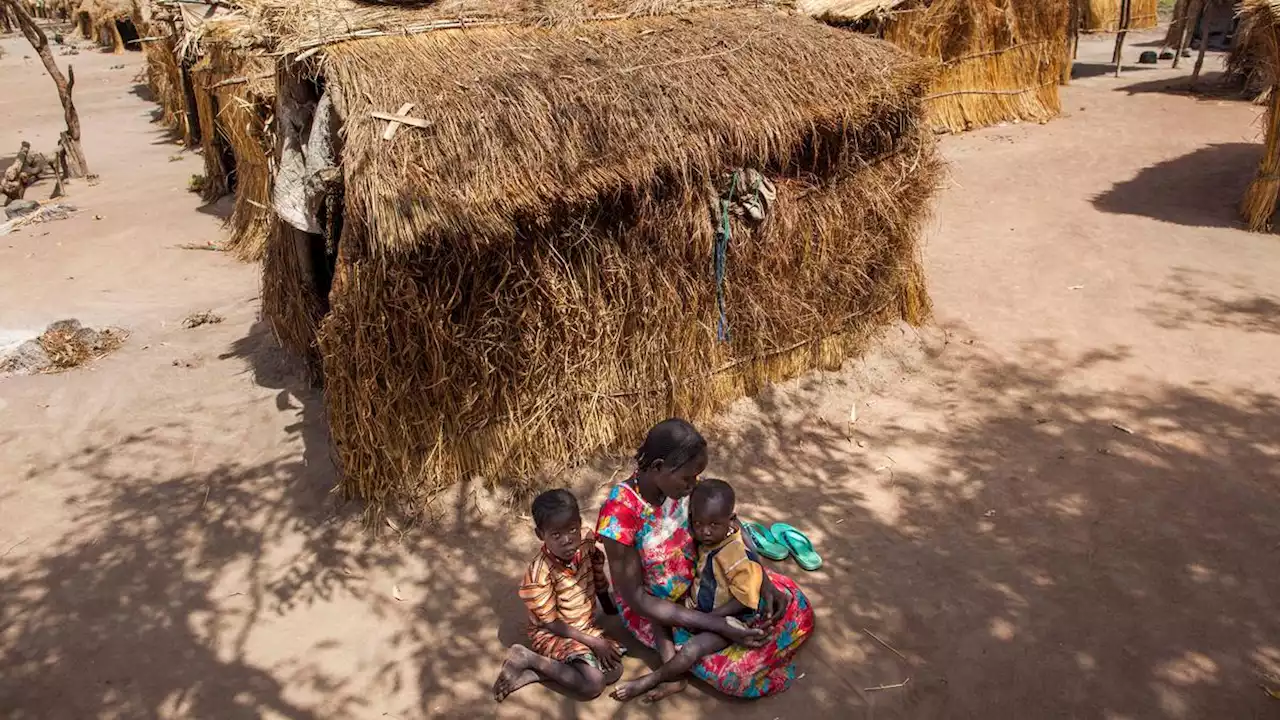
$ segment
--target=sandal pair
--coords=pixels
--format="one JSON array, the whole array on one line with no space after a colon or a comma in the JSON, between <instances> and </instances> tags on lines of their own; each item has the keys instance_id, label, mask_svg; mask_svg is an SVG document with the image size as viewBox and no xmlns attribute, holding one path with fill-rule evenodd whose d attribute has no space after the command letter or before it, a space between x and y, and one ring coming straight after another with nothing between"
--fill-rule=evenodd
<instances>
[{"instance_id":1,"label":"sandal pair","mask_svg":"<svg viewBox=\"0 0 1280 720\"><path fill-rule=\"evenodd\" d=\"M793 556L798 564L807 571L814 571L822 567L823 561L806 535L789 524L776 522L770 529L758 523L748 522L742 524L743 529L748 535L759 554L771 560L780 561Z\"/></svg>"}]
</instances>

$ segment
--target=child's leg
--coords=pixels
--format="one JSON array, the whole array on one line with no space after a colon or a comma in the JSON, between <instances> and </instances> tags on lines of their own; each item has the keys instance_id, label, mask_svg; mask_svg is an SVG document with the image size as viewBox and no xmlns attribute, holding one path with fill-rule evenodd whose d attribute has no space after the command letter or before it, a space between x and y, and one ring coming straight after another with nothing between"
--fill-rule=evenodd
<instances>
[{"instance_id":1,"label":"child's leg","mask_svg":"<svg viewBox=\"0 0 1280 720\"><path fill-rule=\"evenodd\" d=\"M717 634L704 632L694 636L677 651L672 643L670 654L664 653L664 663L658 670L619 686L611 695L622 702L654 690L664 683L670 683L684 677L702 657L721 651L730 646L730 642ZM648 698L652 701L660 700L671 692L659 692ZM670 688L672 692L683 688Z\"/></svg>"},{"instance_id":2,"label":"child's leg","mask_svg":"<svg viewBox=\"0 0 1280 720\"><path fill-rule=\"evenodd\" d=\"M528 684L544 680L550 680L583 697L593 698L602 693L607 680L601 671L583 662L562 663L540 655L519 644L510 647L494 688L495 701L501 702L512 692Z\"/></svg>"}]
</instances>

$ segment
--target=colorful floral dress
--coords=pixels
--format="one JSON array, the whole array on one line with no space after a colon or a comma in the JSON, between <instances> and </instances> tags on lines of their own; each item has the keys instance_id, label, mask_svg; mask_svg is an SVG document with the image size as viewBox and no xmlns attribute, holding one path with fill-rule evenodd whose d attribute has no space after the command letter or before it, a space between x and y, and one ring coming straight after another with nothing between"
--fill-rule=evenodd
<instances>
[{"instance_id":1,"label":"colorful floral dress","mask_svg":"<svg viewBox=\"0 0 1280 720\"><path fill-rule=\"evenodd\" d=\"M673 602L682 602L694 579L696 551L688 523L688 499L665 500L660 507L653 507L639 495L631 479L614 487L600 512L597 528L598 535L637 549L644 569L644 580L648 591L655 596ZM813 628L814 616L808 600L792 580L782 575L766 570L774 585L792 597L782 619L773 628L767 642L757 649L734 645L719 653L705 657L692 669L695 675L727 695L750 698L766 696L786 690L795 678L794 655ZM635 637L650 648L656 648L651 622L627 606L615 592L614 597L624 623ZM677 646L686 642L692 635L682 628L674 628L673 638Z\"/></svg>"}]
</instances>

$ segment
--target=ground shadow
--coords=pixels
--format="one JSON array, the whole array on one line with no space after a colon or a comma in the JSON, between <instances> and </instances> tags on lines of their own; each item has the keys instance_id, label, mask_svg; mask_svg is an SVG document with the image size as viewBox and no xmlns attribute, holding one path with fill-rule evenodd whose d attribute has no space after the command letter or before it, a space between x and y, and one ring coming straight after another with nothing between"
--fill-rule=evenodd
<instances>
[{"instance_id":1,"label":"ground shadow","mask_svg":"<svg viewBox=\"0 0 1280 720\"><path fill-rule=\"evenodd\" d=\"M1189 96L1199 101L1221 101L1228 100L1247 102L1241 82L1221 71L1203 72L1197 82L1193 86L1191 78L1192 66L1185 58L1179 69L1185 68L1186 72L1184 76L1146 81L1124 86L1119 89L1131 95L1151 93L1178 94Z\"/></svg>"},{"instance_id":2,"label":"ground shadow","mask_svg":"<svg viewBox=\"0 0 1280 720\"><path fill-rule=\"evenodd\" d=\"M154 93L148 84L144 82L134 84L130 91L131 94L149 103L156 103L157 101Z\"/></svg>"},{"instance_id":3,"label":"ground shadow","mask_svg":"<svg viewBox=\"0 0 1280 720\"><path fill-rule=\"evenodd\" d=\"M1280 398L1242 388L1220 395L1207 388L1135 383L1124 392L1091 392L1075 379L1126 357L1124 348L1068 358L1051 341L1025 345L1015 362L954 342L932 361L938 373L919 399L905 385L894 415L882 415L864 429L847 424L848 408L830 406L831 386L762 395L755 403L764 420L715 442L715 470L742 486L754 519L798 523L818 541L828 567L812 575L784 565L817 600L820 628L800 661L812 681L783 696L788 715L851 717L860 704L879 717L1036 717L1040 707L1060 716L1135 718L1262 717L1279 706L1257 687L1280 672L1279 622L1271 606L1280 584L1275 574L1255 572L1258 555L1280 545L1280 518L1268 510L1280 499ZM875 691L906 677L912 681L901 689ZM934 412L938 403L958 411Z\"/></svg>"},{"instance_id":4,"label":"ground shadow","mask_svg":"<svg viewBox=\"0 0 1280 720\"><path fill-rule=\"evenodd\" d=\"M1173 330L1207 327L1257 333L1280 335L1280 296L1259 291L1255 286L1242 281L1230 282L1197 268L1175 268L1168 279L1155 289L1161 299L1142 310L1160 327ZM1228 297L1207 288L1211 283L1220 287L1226 285L1232 289Z\"/></svg>"},{"instance_id":5,"label":"ground shadow","mask_svg":"<svg viewBox=\"0 0 1280 720\"><path fill-rule=\"evenodd\" d=\"M1175 224L1202 227L1240 227L1237 205L1256 169L1262 150L1260 145L1241 143L1224 143L1212 145L1141 170L1134 178L1117 183L1109 190L1093 198L1093 205L1104 212L1143 216Z\"/></svg>"},{"instance_id":6,"label":"ground shadow","mask_svg":"<svg viewBox=\"0 0 1280 720\"><path fill-rule=\"evenodd\" d=\"M1072 68L1072 80L1106 76L1113 76L1115 72L1115 63L1096 63L1075 61ZM1156 66L1132 64L1124 63L1121 72L1122 77L1135 71L1146 71L1159 68Z\"/></svg>"},{"instance_id":7,"label":"ground shadow","mask_svg":"<svg viewBox=\"0 0 1280 720\"><path fill-rule=\"evenodd\" d=\"M197 439L180 416L105 446L86 444L55 462L27 468L11 480L45 482L68 474L83 479L83 492L68 500L73 527L37 555L0 556L0 661L6 669L0 681L0 704L11 717L263 717L309 718L317 715L285 699L286 690L310 688L331 698L339 715L363 700L340 695L343 680L303 661L288 669L287 684L279 669L258 667L246 659L246 642L260 619L343 592L362 594L359 573L385 558L381 547L346 532L352 512L332 505L334 478L319 398L280 358L262 323L220 358L227 363L247 360L258 383L278 390L277 407L299 418L287 431L303 440L303 457L286 454L265 462L191 466L190 471L147 476L137 469L172 467L171 459L189 456ZM271 551L293 555L266 565L263 558Z\"/></svg>"}]
</instances>

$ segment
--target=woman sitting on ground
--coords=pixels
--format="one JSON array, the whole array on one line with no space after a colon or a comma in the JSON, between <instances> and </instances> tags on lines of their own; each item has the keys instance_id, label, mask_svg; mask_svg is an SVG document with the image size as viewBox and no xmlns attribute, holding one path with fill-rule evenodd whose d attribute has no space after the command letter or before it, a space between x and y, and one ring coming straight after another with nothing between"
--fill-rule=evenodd
<instances>
[{"instance_id":1,"label":"woman sitting on ground","mask_svg":"<svg viewBox=\"0 0 1280 720\"><path fill-rule=\"evenodd\" d=\"M814 616L808 601L793 580L768 570L760 591L763 622L755 627L745 627L722 617L690 609L681 601L694 581L696 551L688 520L688 497L708 463L707 443L691 424L674 418L653 426L636 456L637 472L629 479L614 487L600 512L596 535L602 539L620 615L628 630L645 645L658 650L665 664L676 654L675 645L686 643L695 632L715 633L735 644L719 652L702 658L693 669L694 674L727 695L752 698L785 691L796 677L793 656L813 628ZM685 688L684 679L656 687L646 697L653 701ZM674 646L663 632L655 632L654 623L671 630Z\"/></svg>"}]
</instances>

